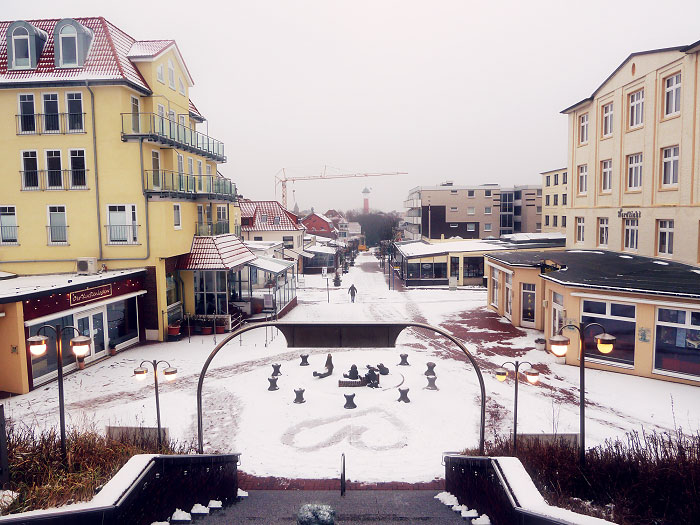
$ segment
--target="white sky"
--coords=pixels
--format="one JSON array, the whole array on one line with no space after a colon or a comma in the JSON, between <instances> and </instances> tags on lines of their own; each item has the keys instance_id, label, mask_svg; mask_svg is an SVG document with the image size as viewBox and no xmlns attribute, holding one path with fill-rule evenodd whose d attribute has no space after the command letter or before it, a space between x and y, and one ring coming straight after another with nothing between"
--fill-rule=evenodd
<instances>
[{"instance_id":1,"label":"white sky","mask_svg":"<svg viewBox=\"0 0 700 525\"><path fill-rule=\"evenodd\" d=\"M0 16L7 20L60 17L103 16L137 39L175 38L196 82L190 97L209 120L209 134L225 142L229 162L219 169L236 182L242 195L256 199L275 198L274 176L284 166L293 175L317 175L326 164L350 172L407 171L409 175L289 184L289 208L293 207L295 197L301 209L313 206L319 211L362 207L361 189L369 185L371 207L401 210L409 188L452 180L459 184L503 183L541 183L540 172L565 166L567 119L558 112L590 94L631 52L687 44L700 39L700 2L671 0L506 1L428 0L241 0L148 2L129 0L96 3L92 0L3 2Z\"/></svg>"}]
</instances>

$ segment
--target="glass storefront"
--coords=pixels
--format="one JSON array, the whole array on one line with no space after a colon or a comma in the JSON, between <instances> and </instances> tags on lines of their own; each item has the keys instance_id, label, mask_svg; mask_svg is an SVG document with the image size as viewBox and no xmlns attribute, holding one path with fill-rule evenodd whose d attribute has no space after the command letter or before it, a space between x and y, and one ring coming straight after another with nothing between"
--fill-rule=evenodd
<instances>
[{"instance_id":1,"label":"glass storefront","mask_svg":"<svg viewBox=\"0 0 700 525\"><path fill-rule=\"evenodd\" d=\"M118 345L127 341L138 338L138 326L137 303L136 297L123 301L107 304L108 344Z\"/></svg>"},{"instance_id":2,"label":"glass storefront","mask_svg":"<svg viewBox=\"0 0 700 525\"><path fill-rule=\"evenodd\" d=\"M224 315L228 314L227 294L227 270L220 271L194 271L195 315Z\"/></svg>"},{"instance_id":3,"label":"glass storefront","mask_svg":"<svg viewBox=\"0 0 700 525\"><path fill-rule=\"evenodd\" d=\"M657 312L654 367L657 369L693 375L700 376L700 312L695 311L659 308Z\"/></svg>"},{"instance_id":4,"label":"glass storefront","mask_svg":"<svg viewBox=\"0 0 700 525\"><path fill-rule=\"evenodd\" d=\"M601 330L590 329L586 332L585 357L593 359L630 365L634 365L635 339L636 328L635 315L636 309L634 305L599 301L593 301L583 300L583 308L582 323L586 324L594 322L602 325L607 333L614 335L616 339L613 351L608 354L603 354L597 350L597 346L593 337Z\"/></svg>"}]
</instances>

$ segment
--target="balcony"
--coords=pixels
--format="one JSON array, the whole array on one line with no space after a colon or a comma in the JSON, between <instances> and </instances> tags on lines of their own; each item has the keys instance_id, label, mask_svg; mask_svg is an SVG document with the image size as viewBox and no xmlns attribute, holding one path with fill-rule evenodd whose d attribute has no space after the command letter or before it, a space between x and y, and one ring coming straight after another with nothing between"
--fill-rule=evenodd
<instances>
[{"instance_id":1,"label":"balcony","mask_svg":"<svg viewBox=\"0 0 700 525\"><path fill-rule=\"evenodd\" d=\"M122 125L122 141L141 138L194 153L218 162L226 162L223 143L173 120L153 113L121 113Z\"/></svg>"},{"instance_id":2,"label":"balcony","mask_svg":"<svg viewBox=\"0 0 700 525\"><path fill-rule=\"evenodd\" d=\"M159 194L164 197L173 197L194 199L198 198L221 199L235 201L237 196L235 184L229 180L221 177L210 175L187 175L171 170L145 170L145 178L144 185L147 192Z\"/></svg>"},{"instance_id":3,"label":"balcony","mask_svg":"<svg viewBox=\"0 0 700 525\"><path fill-rule=\"evenodd\" d=\"M89 189L87 183L87 169L71 169L69 170L36 170L20 171L21 183L21 191L27 191L66 190L85 190Z\"/></svg>"},{"instance_id":4,"label":"balcony","mask_svg":"<svg viewBox=\"0 0 700 525\"><path fill-rule=\"evenodd\" d=\"M403 204L405 208L420 208L421 206L421 200L419 199L408 199L410 200L405 200Z\"/></svg>"},{"instance_id":5,"label":"balcony","mask_svg":"<svg viewBox=\"0 0 700 525\"><path fill-rule=\"evenodd\" d=\"M132 224L110 224L106 225L105 224L106 232L107 245L138 245L138 232L140 225Z\"/></svg>"},{"instance_id":6,"label":"balcony","mask_svg":"<svg viewBox=\"0 0 700 525\"><path fill-rule=\"evenodd\" d=\"M199 222L195 224L195 235L200 236L210 236L226 234L230 233L229 226L229 221L218 221L216 222L203 223Z\"/></svg>"},{"instance_id":7,"label":"balcony","mask_svg":"<svg viewBox=\"0 0 700 525\"><path fill-rule=\"evenodd\" d=\"M0 245L18 245L18 226L14 225L0 225Z\"/></svg>"},{"instance_id":8,"label":"balcony","mask_svg":"<svg viewBox=\"0 0 700 525\"><path fill-rule=\"evenodd\" d=\"M85 113L57 113L55 114L22 114L16 115L16 135L22 135L66 134L85 133Z\"/></svg>"},{"instance_id":9,"label":"balcony","mask_svg":"<svg viewBox=\"0 0 700 525\"><path fill-rule=\"evenodd\" d=\"M50 225L46 226L47 230L47 244L51 246L52 245L68 245L68 241L67 237L68 231L68 225Z\"/></svg>"}]
</instances>

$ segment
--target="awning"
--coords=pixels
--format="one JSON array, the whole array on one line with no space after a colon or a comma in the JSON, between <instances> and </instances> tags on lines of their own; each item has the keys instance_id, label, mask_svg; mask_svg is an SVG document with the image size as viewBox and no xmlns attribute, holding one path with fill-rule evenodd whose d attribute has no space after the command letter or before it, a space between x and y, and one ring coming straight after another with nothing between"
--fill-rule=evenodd
<instances>
[{"instance_id":1,"label":"awning","mask_svg":"<svg viewBox=\"0 0 700 525\"><path fill-rule=\"evenodd\" d=\"M183 270L236 270L257 257L233 234L212 236L194 236L190 253L180 257L178 264L178 269Z\"/></svg>"},{"instance_id":2,"label":"awning","mask_svg":"<svg viewBox=\"0 0 700 525\"><path fill-rule=\"evenodd\" d=\"M288 252L293 252L291 253L298 255L294 258L298 258L298 256L301 256L308 258L312 258L314 256L313 254L303 250L299 250L285 249L285 253Z\"/></svg>"},{"instance_id":3,"label":"awning","mask_svg":"<svg viewBox=\"0 0 700 525\"><path fill-rule=\"evenodd\" d=\"M336 250L333 248L328 247L324 246L310 246L305 248L306 251L312 253L335 254Z\"/></svg>"},{"instance_id":4,"label":"awning","mask_svg":"<svg viewBox=\"0 0 700 525\"><path fill-rule=\"evenodd\" d=\"M282 273L295 266L295 263L291 261L286 261L281 259L277 259L266 257L258 257L253 260L248 262L247 265L265 271L276 274Z\"/></svg>"}]
</instances>

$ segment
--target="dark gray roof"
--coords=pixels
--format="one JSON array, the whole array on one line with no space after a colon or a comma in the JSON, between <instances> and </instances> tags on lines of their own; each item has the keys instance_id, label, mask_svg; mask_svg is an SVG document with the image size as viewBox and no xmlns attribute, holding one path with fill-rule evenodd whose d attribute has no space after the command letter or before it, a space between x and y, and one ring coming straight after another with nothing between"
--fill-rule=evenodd
<instances>
[{"instance_id":1,"label":"dark gray roof","mask_svg":"<svg viewBox=\"0 0 700 525\"><path fill-rule=\"evenodd\" d=\"M545 261L556 263L542 274L542 278L565 285L602 290L610 290L685 297L700 297L700 267L675 262L609 251L594 250L541 251L502 252L485 255L487 259L513 266L545 268Z\"/></svg>"}]
</instances>

